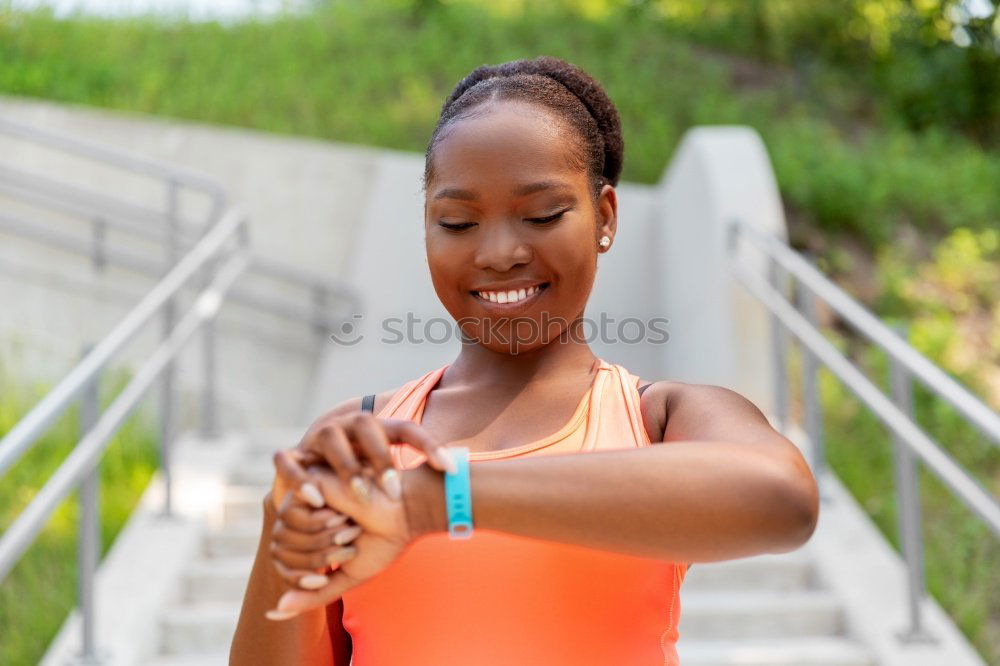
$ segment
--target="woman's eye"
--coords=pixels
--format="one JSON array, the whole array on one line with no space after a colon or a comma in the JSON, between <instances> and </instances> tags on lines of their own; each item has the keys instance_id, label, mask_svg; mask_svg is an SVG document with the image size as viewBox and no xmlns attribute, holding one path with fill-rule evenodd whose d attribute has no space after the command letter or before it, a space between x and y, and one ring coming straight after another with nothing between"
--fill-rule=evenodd
<instances>
[{"instance_id":1,"label":"woman's eye","mask_svg":"<svg viewBox=\"0 0 1000 666\"><path fill-rule=\"evenodd\" d=\"M566 209L547 217L539 218L525 218L530 222L538 224L543 224L555 221L561 218L569 209Z\"/></svg>"},{"instance_id":2,"label":"woman's eye","mask_svg":"<svg viewBox=\"0 0 1000 666\"><path fill-rule=\"evenodd\" d=\"M473 226L473 223L468 223L450 224L440 221L439 220L439 225L444 228L450 231L460 231L466 228Z\"/></svg>"}]
</instances>

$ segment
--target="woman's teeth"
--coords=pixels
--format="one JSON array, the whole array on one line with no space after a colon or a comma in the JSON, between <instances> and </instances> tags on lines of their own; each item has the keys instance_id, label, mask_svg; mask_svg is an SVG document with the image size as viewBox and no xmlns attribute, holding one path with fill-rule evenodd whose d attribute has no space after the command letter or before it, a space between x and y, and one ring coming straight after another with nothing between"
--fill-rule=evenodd
<instances>
[{"instance_id":1,"label":"woman's teeth","mask_svg":"<svg viewBox=\"0 0 1000 666\"><path fill-rule=\"evenodd\" d=\"M501 304L516 303L529 297L538 292L541 286L534 286L527 289L514 290L498 292L486 291L476 292L480 298Z\"/></svg>"}]
</instances>

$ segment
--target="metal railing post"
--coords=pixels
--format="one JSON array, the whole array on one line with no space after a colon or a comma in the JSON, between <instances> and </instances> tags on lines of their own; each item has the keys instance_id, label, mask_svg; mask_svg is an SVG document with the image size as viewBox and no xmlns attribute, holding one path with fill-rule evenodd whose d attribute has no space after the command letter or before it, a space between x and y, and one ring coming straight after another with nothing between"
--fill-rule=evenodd
<instances>
[{"instance_id":1,"label":"metal railing post","mask_svg":"<svg viewBox=\"0 0 1000 666\"><path fill-rule=\"evenodd\" d=\"M171 359L164 368L161 382L160 405L161 437L160 441L161 469L165 485L165 497L163 517L172 517L172 501L171 454L170 450L175 433L174 396L174 387L175 365ZM178 233L178 184L172 179L167 182L167 224L165 229L166 261L166 272L176 264L179 252ZM161 338L164 342L170 335L175 325L176 315L176 299L172 296L163 306L163 329Z\"/></svg>"},{"instance_id":2,"label":"metal railing post","mask_svg":"<svg viewBox=\"0 0 1000 666\"><path fill-rule=\"evenodd\" d=\"M101 531L99 508L99 462L85 476L78 487L80 516L78 539L78 603L82 619L82 651L77 657L75 664L97 666L104 663L103 655L99 656L96 641L95 597L94 580L100 557ZM99 412L99 373L90 382L82 395L80 406L80 440L97 424ZM85 345L81 358L85 356L92 350L92 345Z\"/></svg>"},{"instance_id":3,"label":"metal railing post","mask_svg":"<svg viewBox=\"0 0 1000 666\"><path fill-rule=\"evenodd\" d=\"M920 606L926 594L924 572L920 496L916 463L907 443L899 438L895 433L891 433L894 458L894 466L900 543L906 564L909 596L909 626L896 634L903 643L933 643L937 640L928 633L922 625L921 610ZM889 357L890 369L891 398L898 408L912 420L913 415L912 380L903 365ZM901 323L892 327L905 340L907 336L907 327Z\"/></svg>"},{"instance_id":4,"label":"metal railing post","mask_svg":"<svg viewBox=\"0 0 1000 666\"><path fill-rule=\"evenodd\" d=\"M313 314L313 327L319 339L322 341L329 332L325 324L326 320L326 314L328 307L328 292L325 286L321 284L313 284L311 290L312 294Z\"/></svg>"},{"instance_id":5,"label":"metal railing post","mask_svg":"<svg viewBox=\"0 0 1000 666\"><path fill-rule=\"evenodd\" d=\"M827 499L821 480L826 466L823 427L823 417L819 381L819 360L805 345L799 344L802 360L801 374L804 427L810 443L810 464L819 487L821 499ZM814 328L819 329L815 295L801 282L796 281L795 286L797 305L805 317Z\"/></svg>"},{"instance_id":6,"label":"metal railing post","mask_svg":"<svg viewBox=\"0 0 1000 666\"><path fill-rule=\"evenodd\" d=\"M93 220L92 251L92 263L95 270L99 271L103 271L106 267L108 263L107 257L106 242L107 222L102 218L98 217Z\"/></svg>"},{"instance_id":7,"label":"metal railing post","mask_svg":"<svg viewBox=\"0 0 1000 666\"><path fill-rule=\"evenodd\" d=\"M201 425L201 437L208 439L214 439L219 435L217 412L216 367L216 317L204 321L202 335L203 371L202 412ZM206 287L210 284L216 263L213 259L205 264L203 285Z\"/></svg>"},{"instance_id":8,"label":"metal railing post","mask_svg":"<svg viewBox=\"0 0 1000 666\"><path fill-rule=\"evenodd\" d=\"M778 429L783 432L787 432L789 396L787 371L788 345L788 336L779 318L772 312L770 316L770 322L772 349L774 393L774 413L779 423ZM768 279L772 287L781 293L783 297L787 297L787 275L772 257L768 257Z\"/></svg>"}]
</instances>

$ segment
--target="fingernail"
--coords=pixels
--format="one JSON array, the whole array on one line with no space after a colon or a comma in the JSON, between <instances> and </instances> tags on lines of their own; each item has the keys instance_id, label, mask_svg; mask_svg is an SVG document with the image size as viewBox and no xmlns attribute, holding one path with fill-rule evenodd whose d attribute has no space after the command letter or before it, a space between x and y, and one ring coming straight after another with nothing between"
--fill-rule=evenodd
<instances>
[{"instance_id":1,"label":"fingernail","mask_svg":"<svg viewBox=\"0 0 1000 666\"><path fill-rule=\"evenodd\" d=\"M328 564L333 565L338 565L351 559L357 555L357 548L349 546L332 551L327 557Z\"/></svg>"},{"instance_id":2,"label":"fingernail","mask_svg":"<svg viewBox=\"0 0 1000 666\"><path fill-rule=\"evenodd\" d=\"M395 501L401 500L401 483L399 475L395 469L389 468L384 471L381 477L382 481L382 485L389 497Z\"/></svg>"},{"instance_id":3,"label":"fingernail","mask_svg":"<svg viewBox=\"0 0 1000 666\"><path fill-rule=\"evenodd\" d=\"M277 604L277 610L285 613L290 612L297 614L301 611L301 608L297 608L296 600L300 602L309 599L313 596L306 592L300 592L293 590L289 590L281 596Z\"/></svg>"},{"instance_id":4,"label":"fingernail","mask_svg":"<svg viewBox=\"0 0 1000 666\"><path fill-rule=\"evenodd\" d=\"M337 532L332 542L337 545L344 545L348 543L358 536L362 531L361 526L355 525Z\"/></svg>"},{"instance_id":5,"label":"fingernail","mask_svg":"<svg viewBox=\"0 0 1000 666\"><path fill-rule=\"evenodd\" d=\"M353 491L360 501L367 504L370 500L369 491L366 481L359 476L353 476L350 481L350 485Z\"/></svg>"},{"instance_id":6,"label":"fingernail","mask_svg":"<svg viewBox=\"0 0 1000 666\"><path fill-rule=\"evenodd\" d=\"M307 502L315 508L323 507L325 504L323 497L316 487L311 482L306 482L300 487L300 491Z\"/></svg>"},{"instance_id":7,"label":"fingernail","mask_svg":"<svg viewBox=\"0 0 1000 666\"><path fill-rule=\"evenodd\" d=\"M266 618L271 620L278 621L289 619L298 615L298 612L291 611L269 610L265 613Z\"/></svg>"},{"instance_id":8,"label":"fingernail","mask_svg":"<svg viewBox=\"0 0 1000 666\"><path fill-rule=\"evenodd\" d=\"M440 448L435 451L438 459L447 470L449 474L457 474L458 471L457 466L449 452L445 448Z\"/></svg>"},{"instance_id":9,"label":"fingernail","mask_svg":"<svg viewBox=\"0 0 1000 666\"><path fill-rule=\"evenodd\" d=\"M319 574L308 574L299 579L299 586L305 589L315 590L324 587L329 582L327 577Z\"/></svg>"},{"instance_id":10,"label":"fingernail","mask_svg":"<svg viewBox=\"0 0 1000 666\"><path fill-rule=\"evenodd\" d=\"M348 520L348 516L343 514L339 514L335 516L330 518L325 524L325 528L332 528L338 526L342 524Z\"/></svg>"}]
</instances>

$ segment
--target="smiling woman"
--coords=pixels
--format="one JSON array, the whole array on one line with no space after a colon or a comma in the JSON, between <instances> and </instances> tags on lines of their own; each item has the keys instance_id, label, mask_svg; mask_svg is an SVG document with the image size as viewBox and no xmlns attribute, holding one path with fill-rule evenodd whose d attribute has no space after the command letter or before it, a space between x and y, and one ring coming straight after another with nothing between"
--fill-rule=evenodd
<instances>
[{"instance_id":1,"label":"smiling woman","mask_svg":"<svg viewBox=\"0 0 1000 666\"><path fill-rule=\"evenodd\" d=\"M792 550L805 542L816 525L818 502L814 479L795 446L774 430L754 404L728 389L667 380L650 382L593 354L581 330L600 255L611 250L617 230L617 184L624 156L619 115L599 83L568 62L543 57L477 68L461 81L445 103L426 152L424 227L427 260L436 295L459 325L465 342L455 361L379 395L345 401L314 422L296 449L277 452L275 485L265 499L265 524L232 649L232 664L313 663L361 666L503 664L676 666L681 587L689 563ZM468 516L471 504L472 527L459 542L449 528ZM470 462L452 469L443 444L448 443Z\"/></svg>"}]
</instances>

